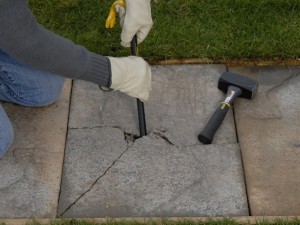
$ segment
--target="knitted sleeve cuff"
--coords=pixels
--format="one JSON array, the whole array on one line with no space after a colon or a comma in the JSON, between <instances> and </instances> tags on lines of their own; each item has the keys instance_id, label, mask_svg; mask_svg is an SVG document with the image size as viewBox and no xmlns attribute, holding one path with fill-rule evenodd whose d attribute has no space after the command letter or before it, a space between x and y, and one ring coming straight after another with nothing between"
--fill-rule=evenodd
<instances>
[{"instance_id":1,"label":"knitted sleeve cuff","mask_svg":"<svg viewBox=\"0 0 300 225\"><path fill-rule=\"evenodd\" d=\"M89 61L86 72L80 77L77 78L79 79L89 81L100 85L106 87L110 87L111 85L111 67L109 59L107 57L99 55L93 53L89 53Z\"/></svg>"}]
</instances>

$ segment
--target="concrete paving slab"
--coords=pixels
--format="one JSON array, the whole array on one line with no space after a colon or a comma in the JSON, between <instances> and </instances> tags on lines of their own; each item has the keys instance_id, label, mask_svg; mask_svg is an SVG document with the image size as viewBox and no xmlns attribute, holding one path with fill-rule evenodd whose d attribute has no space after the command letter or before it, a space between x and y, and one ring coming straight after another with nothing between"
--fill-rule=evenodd
<instances>
[{"instance_id":1,"label":"concrete paving slab","mask_svg":"<svg viewBox=\"0 0 300 225\"><path fill-rule=\"evenodd\" d=\"M251 215L255 216L282 215L300 215L300 191L299 193L300 180L299 176L300 170L300 107L299 103L300 95L300 67L253 67L251 68L230 68L231 71L237 72L256 79L260 85L257 96L253 101L241 100L237 100L235 107L235 111L239 141L241 147L244 165Z\"/></svg>"},{"instance_id":2,"label":"concrete paving slab","mask_svg":"<svg viewBox=\"0 0 300 225\"><path fill-rule=\"evenodd\" d=\"M153 80L153 88L149 101L145 103L145 112L148 132L156 132L163 133L172 143L180 145L187 145L198 144L197 136L203 128L211 115L224 97L223 93L217 89L218 79L222 72L226 70L224 65L172 65L168 66L152 66ZM139 135L137 116L136 100L121 93L115 91L111 92L101 92L97 85L82 81L76 81L73 88L73 94L69 128L118 127L128 133ZM213 143L236 143L236 136L232 111L229 111L227 116L215 136Z\"/></svg>"},{"instance_id":3,"label":"concrete paving slab","mask_svg":"<svg viewBox=\"0 0 300 225\"><path fill-rule=\"evenodd\" d=\"M97 180L104 176L106 172L114 163L127 149L127 143L124 138L124 134L120 129L114 128L96 128L92 129L69 129L68 142L66 147L64 167L64 175L62 181L60 200L58 211L58 215L63 214L69 207L77 202L79 198L92 188Z\"/></svg>"},{"instance_id":4,"label":"concrete paving slab","mask_svg":"<svg viewBox=\"0 0 300 225\"><path fill-rule=\"evenodd\" d=\"M248 210L243 177L243 172L238 144L218 145L197 145L186 147L180 147L173 145L156 135L150 135L143 138L136 140L134 144L126 150L123 154L105 173L98 173L101 177L93 187L77 200L62 216L67 217L140 217L154 216L159 217L182 216L221 216L248 215ZM81 179L75 171L68 174L68 179L77 180ZM61 197L60 201L68 200ZM73 191L71 186L68 191ZM81 160L79 155L77 161Z\"/></svg>"},{"instance_id":5,"label":"concrete paving slab","mask_svg":"<svg viewBox=\"0 0 300 225\"><path fill-rule=\"evenodd\" d=\"M42 217L53 218L56 216L61 177L68 118L70 92L71 90L71 81L66 79L62 95L56 103L46 107L34 108L24 107L6 103L3 105L12 122L15 133L14 143L5 157L0 159L0 218L23 218Z\"/></svg>"},{"instance_id":6,"label":"concrete paving slab","mask_svg":"<svg viewBox=\"0 0 300 225\"><path fill-rule=\"evenodd\" d=\"M215 108L224 97L223 93L217 89L218 78L225 69L224 65L189 65L185 66L152 66L153 76L153 89L150 100L145 105L146 117L149 135L138 140L138 130L136 106L136 100L118 92L101 92L97 86L83 81L76 81L73 87L68 139L67 144L61 194L58 215L65 217L97 217L110 216L114 217L163 216L248 215L247 200L243 177L243 172L232 112L230 111L216 135L213 145L205 146L198 142L197 135L203 127Z\"/></svg>"}]
</instances>

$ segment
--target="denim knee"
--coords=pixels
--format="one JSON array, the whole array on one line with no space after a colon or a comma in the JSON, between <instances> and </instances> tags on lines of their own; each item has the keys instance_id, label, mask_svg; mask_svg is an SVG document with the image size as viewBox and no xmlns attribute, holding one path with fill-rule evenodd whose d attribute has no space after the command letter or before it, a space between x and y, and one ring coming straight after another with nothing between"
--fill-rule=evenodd
<instances>
[{"instance_id":1,"label":"denim knee","mask_svg":"<svg viewBox=\"0 0 300 225\"><path fill-rule=\"evenodd\" d=\"M57 101L60 96L63 86L64 82L64 78L60 76L53 74L43 74L48 76L47 77L46 82L40 79L38 82L38 86L40 86L32 91L29 91L24 95L23 100L23 105L28 106L47 106Z\"/></svg>"},{"instance_id":2,"label":"denim knee","mask_svg":"<svg viewBox=\"0 0 300 225\"><path fill-rule=\"evenodd\" d=\"M56 101L59 97L64 83L64 78L58 75L38 70L35 69L27 65L22 64L4 52L0 50L0 100L6 101L14 103L25 106L45 106L51 104Z\"/></svg>"},{"instance_id":3,"label":"denim knee","mask_svg":"<svg viewBox=\"0 0 300 225\"><path fill-rule=\"evenodd\" d=\"M10 122L10 121L1 105L0 106L0 157L4 156L7 151L13 142L14 136L13 128Z\"/></svg>"}]
</instances>

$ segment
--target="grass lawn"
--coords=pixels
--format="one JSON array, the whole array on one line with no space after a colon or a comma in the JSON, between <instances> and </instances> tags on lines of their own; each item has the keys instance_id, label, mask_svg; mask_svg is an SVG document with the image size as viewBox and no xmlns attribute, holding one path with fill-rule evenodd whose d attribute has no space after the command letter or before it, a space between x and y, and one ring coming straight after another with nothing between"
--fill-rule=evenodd
<instances>
[{"instance_id":1,"label":"grass lawn","mask_svg":"<svg viewBox=\"0 0 300 225\"><path fill-rule=\"evenodd\" d=\"M152 0L152 13L154 25L147 39L140 46L140 54L150 62L160 59L183 58L192 58L197 57L218 60L252 60L295 59L300 57L300 0L156 0ZM93 51L103 55L120 56L127 56L130 50L122 48L119 43L120 29L119 24L115 29L109 30L105 29L104 25L112 0L29 0L31 7L39 22L49 29L82 45Z\"/></svg>"}]
</instances>

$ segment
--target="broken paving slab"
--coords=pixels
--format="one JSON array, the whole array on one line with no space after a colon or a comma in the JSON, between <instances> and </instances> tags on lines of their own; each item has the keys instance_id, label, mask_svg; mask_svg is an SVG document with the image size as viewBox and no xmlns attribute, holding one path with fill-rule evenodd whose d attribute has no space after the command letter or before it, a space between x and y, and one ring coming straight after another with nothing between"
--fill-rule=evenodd
<instances>
[{"instance_id":1,"label":"broken paving slab","mask_svg":"<svg viewBox=\"0 0 300 225\"><path fill-rule=\"evenodd\" d=\"M230 68L230 71L239 73L257 80L259 84L258 92L256 98L251 101L242 99L237 100L235 106L235 113L237 126L238 136L242 152L250 209L252 216L291 216L300 214L300 191L299 193L300 180L299 176L300 172L300 106L299 102L300 96L300 66L296 67L261 67L239 68Z\"/></svg>"},{"instance_id":2,"label":"broken paving slab","mask_svg":"<svg viewBox=\"0 0 300 225\"><path fill-rule=\"evenodd\" d=\"M68 138L65 154L64 168L58 212L58 216L64 213L69 207L77 202L79 198L92 188L97 180L104 176L106 172L114 163L128 148L128 144L125 139L124 132L117 128L90 128L86 129L69 129Z\"/></svg>"},{"instance_id":3,"label":"broken paving slab","mask_svg":"<svg viewBox=\"0 0 300 225\"><path fill-rule=\"evenodd\" d=\"M227 69L224 65L170 65L166 66L152 66L152 72L153 76L152 89L149 101L145 103L146 124L148 133L154 132L162 134L173 143L179 145L191 145L199 143L197 136L201 131L217 107L224 98L224 93L217 89L219 76ZM113 127L118 127L128 133L134 135L139 135L137 107L135 99L117 91L106 92L102 92L97 85L82 81L76 81L73 87L69 127L74 128ZM213 143L217 144L226 143L237 143L236 135L232 110L230 110L215 136Z\"/></svg>"},{"instance_id":4,"label":"broken paving slab","mask_svg":"<svg viewBox=\"0 0 300 225\"><path fill-rule=\"evenodd\" d=\"M224 97L223 93L217 89L218 77L227 69L222 65L185 65L181 66L152 66L153 80L153 87L150 99L145 105L146 121L149 135L138 139L138 129L136 103L136 99L130 97L117 91L105 92L100 91L98 86L84 81L76 81L73 86L68 138L66 149L64 169L58 215L64 217L98 217L109 216L113 217L162 216L248 215L247 200L243 177L243 169L236 137L234 121L232 111L229 112L215 137L213 145L205 146L198 142L197 135L204 126L206 122Z\"/></svg>"},{"instance_id":5,"label":"broken paving slab","mask_svg":"<svg viewBox=\"0 0 300 225\"><path fill-rule=\"evenodd\" d=\"M32 108L6 103L2 103L13 125L15 136L14 142L5 157L0 159L0 218L27 218L40 217L55 218L56 216L64 154L65 140L67 129L71 84L71 80L66 80L61 96L57 102L47 107Z\"/></svg>"},{"instance_id":6,"label":"broken paving slab","mask_svg":"<svg viewBox=\"0 0 300 225\"><path fill-rule=\"evenodd\" d=\"M87 182L85 186L86 190L84 195L80 195L75 204L68 196L62 195L60 199L60 204L65 206L64 213L60 216L69 218L74 217L140 217L213 216L243 216L248 215L247 197L244 184L242 163L238 144L216 145L198 145L183 147L172 145L157 135L152 134L137 140L124 151L116 161L106 170L105 175L102 170L98 172L99 179L91 186ZM75 184L81 184L85 176L80 169L76 169L76 162L87 163L86 176L90 172L94 174L96 169L102 166L82 160L82 154L89 154L90 144L86 142L84 146L73 147L73 162L69 161L68 154L66 160L74 170L64 175L65 179L71 180ZM66 185L65 191L72 192L78 187ZM99 153L92 151L96 158L106 153L99 148ZM84 141L87 136L77 137L77 142ZM85 152L80 154L75 153L79 151ZM66 153L72 154L70 150Z\"/></svg>"}]
</instances>

